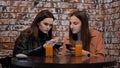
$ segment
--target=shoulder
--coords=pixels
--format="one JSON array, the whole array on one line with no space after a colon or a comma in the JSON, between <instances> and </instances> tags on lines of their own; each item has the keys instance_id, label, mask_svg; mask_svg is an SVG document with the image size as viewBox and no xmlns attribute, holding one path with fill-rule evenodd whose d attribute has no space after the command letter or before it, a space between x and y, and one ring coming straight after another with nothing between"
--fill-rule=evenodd
<instances>
[{"instance_id":1,"label":"shoulder","mask_svg":"<svg viewBox=\"0 0 120 68\"><path fill-rule=\"evenodd\" d=\"M21 31L20 35L27 36L31 35L33 31L32 32L32 28L28 27L30 28L24 29L26 30Z\"/></svg>"},{"instance_id":2,"label":"shoulder","mask_svg":"<svg viewBox=\"0 0 120 68\"><path fill-rule=\"evenodd\" d=\"M90 29L91 36L97 36L103 34L97 30L93 29Z\"/></svg>"},{"instance_id":3,"label":"shoulder","mask_svg":"<svg viewBox=\"0 0 120 68\"><path fill-rule=\"evenodd\" d=\"M28 39L32 37L32 29L30 28L28 28L20 32L20 35L16 38L19 39L23 39L21 40L26 39L28 38Z\"/></svg>"},{"instance_id":4,"label":"shoulder","mask_svg":"<svg viewBox=\"0 0 120 68\"><path fill-rule=\"evenodd\" d=\"M19 36L18 36L16 40L18 42L23 41L27 40L25 41L32 39L33 37L32 38L31 28L28 28L22 31L21 32Z\"/></svg>"}]
</instances>

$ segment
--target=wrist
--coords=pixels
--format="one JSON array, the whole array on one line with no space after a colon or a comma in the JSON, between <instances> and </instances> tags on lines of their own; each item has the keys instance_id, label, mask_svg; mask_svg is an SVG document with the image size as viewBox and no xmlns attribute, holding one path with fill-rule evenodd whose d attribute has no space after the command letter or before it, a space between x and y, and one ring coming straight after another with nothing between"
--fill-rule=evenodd
<instances>
[{"instance_id":1,"label":"wrist","mask_svg":"<svg viewBox=\"0 0 120 68\"><path fill-rule=\"evenodd\" d=\"M86 56L89 57L90 57L90 53L91 52L87 51Z\"/></svg>"},{"instance_id":2,"label":"wrist","mask_svg":"<svg viewBox=\"0 0 120 68\"><path fill-rule=\"evenodd\" d=\"M90 53L88 53L87 56L90 57Z\"/></svg>"}]
</instances>

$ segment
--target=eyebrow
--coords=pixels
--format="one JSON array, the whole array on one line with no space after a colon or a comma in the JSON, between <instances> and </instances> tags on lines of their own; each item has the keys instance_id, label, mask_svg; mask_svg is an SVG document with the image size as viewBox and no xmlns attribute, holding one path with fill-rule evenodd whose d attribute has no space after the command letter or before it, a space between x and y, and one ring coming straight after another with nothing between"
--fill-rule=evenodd
<instances>
[{"instance_id":1,"label":"eyebrow","mask_svg":"<svg viewBox=\"0 0 120 68\"><path fill-rule=\"evenodd\" d=\"M46 22L44 22L44 24L52 26L54 24L50 24Z\"/></svg>"}]
</instances>

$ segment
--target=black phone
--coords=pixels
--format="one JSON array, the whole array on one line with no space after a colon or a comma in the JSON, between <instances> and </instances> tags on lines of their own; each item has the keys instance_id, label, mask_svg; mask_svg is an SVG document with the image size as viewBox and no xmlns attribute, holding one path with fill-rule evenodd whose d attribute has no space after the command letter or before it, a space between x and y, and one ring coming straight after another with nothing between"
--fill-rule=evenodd
<instances>
[{"instance_id":1,"label":"black phone","mask_svg":"<svg viewBox=\"0 0 120 68\"><path fill-rule=\"evenodd\" d=\"M61 42L59 42L57 43L53 46L54 50L55 48L58 49L64 44Z\"/></svg>"},{"instance_id":2,"label":"black phone","mask_svg":"<svg viewBox=\"0 0 120 68\"><path fill-rule=\"evenodd\" d=\"M70 44L66 44L66 48L69 50L73 50L70 48L73 46Z\"/></svg>"}]
</instances>

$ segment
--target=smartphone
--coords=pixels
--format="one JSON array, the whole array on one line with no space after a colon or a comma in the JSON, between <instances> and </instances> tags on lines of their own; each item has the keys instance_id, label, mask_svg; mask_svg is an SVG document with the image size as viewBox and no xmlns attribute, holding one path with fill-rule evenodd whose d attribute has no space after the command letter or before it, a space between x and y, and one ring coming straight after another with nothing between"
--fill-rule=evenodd
<instances>
[{"instance_id":1,"label":"smartphone","mask_svg":"<svg viewBox=\"0 0 120 68\"><path fill-rule=\"evenodd\" d=\"M72 45L70 44L66 44L66 48L69 50L72 50L71 47L72 49Z\"/></svg>"},{"instance_id":2,"label":"smartphone","mask_svg":"<svg viewBox=\"0 0 120 68\"><path fill-rule=\"evenodd\" d=\"M61 42L59 42L57 43L53 46L54 50L55 48L58 49L64 44Z\"/></svg>"}]
</instances>

